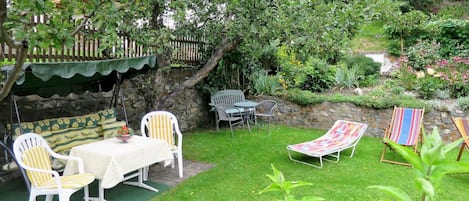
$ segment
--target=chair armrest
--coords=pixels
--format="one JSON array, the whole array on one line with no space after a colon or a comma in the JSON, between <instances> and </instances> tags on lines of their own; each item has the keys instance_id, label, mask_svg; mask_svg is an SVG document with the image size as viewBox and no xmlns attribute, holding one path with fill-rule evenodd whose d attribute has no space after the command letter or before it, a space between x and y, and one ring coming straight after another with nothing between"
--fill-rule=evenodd
<instances>
[{"instance_id":1,"label":"chair armrest","mask_svg":"<svg viewBox=\"0 0 469 201\"><path fill-rule=\"evenodd\" d=\"M72 160L77 161L78 167L78 172L80 173L84 173L84 164L82 159L78 157L72 156L67 156L55 153L56 152L51 152L50 154L55 158L61 159L64 160Z\"/></svg>"}]
</instances>

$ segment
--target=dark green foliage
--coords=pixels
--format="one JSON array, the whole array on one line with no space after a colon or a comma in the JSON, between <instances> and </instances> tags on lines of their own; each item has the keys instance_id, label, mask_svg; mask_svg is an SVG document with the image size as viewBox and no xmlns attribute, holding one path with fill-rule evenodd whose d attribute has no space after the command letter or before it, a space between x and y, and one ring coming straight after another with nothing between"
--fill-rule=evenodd
<instances>
[{"instance_id":1,"label":"dark green foliage","mask_svg":"<svg viewBox=\"0 0 469 201\"><path fill-rule=\"evenodd\" d=\"M423 78L417 79L417 89L419 94L425 99L430 99L434 98L435 95L437 90L440 89L444 89L444 81L438 78L431 76L426 76Z\"/></svg>"},{"instance_id":2,"label":"dark green foliage","mask_svg":"<svg viewBox=\"0 0 469 201\"><path fill-rule=\"evenodd\" d=\"M438 52L440 48L440 45L435 40L429 41L430 40L425 40L423 41L419 41L414 45L410 46L407 51L406 54L408 61L408 65L410 65L411 66L413 70L420 71L424 70L428 65L440 59Z\"/></svg>"},{"instance_id":3,"label":"dark green foliage","mask_svg":"<svg viewBox=\"0 0 469 201\"><path fill-rule=\"evenodd\" d=\"M467 97L461 97L457 99L457 104L459 108L466 112L469 112L469 96Z\"/></svg>"},{"instance_id":4,"label":"dark green foliage","mask_svg":"<svg viewBox=\"0 0 469 201\"><path fill-rule=\"evenodd\" d=\"M330 69L326 69L323 68L319 69L315 69L312 73L307 75L306 79L301 87L301 89L308 90L314 92L322 92L327 90L331 88L334 84L334 78L332 72L334 72Z\"/></svg>"},{"instance_id":5,"label":"dark green foliage","mask_svg":"<svg viewBox=\"0 0 469 201\"><path fill-rule=\"evenodd\" d=\"M469 84L467 83L453 83L453 84L448 86L450 92L450 96L454 98L463 97L469 96Z\"/></svg>"},{"instance_id":6,"label":"dark green foliage","mask_svg":"<svg viewBox=\"0 0 469 201\"><path fill-rule=\"evenodd\" d=\"M428 31L430 32L436 33L435 35L430 37L434 39L440 43L440 54L444 57L448 57L453 56L460 55L461 51L467 50L469 46L469 20L461 20L449 19L447 20L443 20L437 21L430 25ZM434 31L435 28L438 31Z\"/></svg>"},{"instance_id":7,"label":"dark green foliage","mask_svg":"<svg viewBox=\"0 0 469 201\"><path fill-rule=\"evenodd\" d=\"M371 75L375 75L379 74L380 70L381 64L368 57L361 55L357 55L359 56L351 56L344 59L345 62L348 68L352 68L354 66L358 66L359 68L359 74L362 75L366 76Z\"/></svg>"},{"instance_id":8,"label":"dark green foliage","mask_svg":"<svg viewBox=\"0 0 469 201\"><path fill-rule=\"evenodd\" d=\"M284 98L300 105L309 105L314 104L321 103L325 101L325 97L324 96L316 95L313 93L309 91L296 89L291 89L293 90L287 90L283 91L280 95Z\"/></svg>"},{"instance_id":9,"label":"dark green foliage","mask_svg":"<svg viewBox=\"0 0 469 201\"><path fill-rule=\"evenodd\" d=\"M380 70L381 64L368 57L361 55L357 55L359 56L354 56L346 57L344 60L348 69L349 68L350 69L357 65L358 69L358 75L357 73L359 86L362 87L370 86L377 82L377 78L380 72Z\"/></svg>"},{"instance_id":10,"label":"dark green foliage","mask_svg":"<svg viewBox=\"0 0 469 201\"><path fill-rule=\"evenodd\" d=\"M359 106L378 109L382 109L391 108L395 106L408 107L423 108L427 111L431 110L430 106L424 102L412 97L403 95L395 96L387 95L383 92L369 93L371 94L363 96L353 95L345 95L341 94L327 95L320 95L309 92L309 91L295 89L293 90L287 90L279 94L285 99L291 101L300 105L307 105L316 104L324 102L345 103L351 103Z\"/></svg>"},{"instance_id":11,"label":"dark green foliage","mask_svg":"<svg viewBox=\"0 0 469 201\"><path fill-rule=\"evenodd\" d=\"M334 76L335 72L333 67L328 64L323 60L311 58L310 59L306 64L311 70L307 71L307 74L306 78L302 84L301 89L308 90L314 92L322 92L327 90L333 87L334 83Z\"/></svg>"}]
</instances>

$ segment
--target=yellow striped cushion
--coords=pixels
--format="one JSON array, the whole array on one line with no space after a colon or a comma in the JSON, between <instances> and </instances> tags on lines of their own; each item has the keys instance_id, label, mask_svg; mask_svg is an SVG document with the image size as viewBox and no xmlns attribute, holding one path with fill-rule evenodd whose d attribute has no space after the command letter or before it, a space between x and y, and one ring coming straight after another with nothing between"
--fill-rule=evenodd
<instances>
[{"instance_id":1,"label":"yellow striped cushion","mask_svg":"<svg viewBox=\"0 0 469 201\"><path fill-rule=\"evenodd\" d=\"M165 115L160 114L152 116L149 120L148 125L148 127L149 137L164 140L171 146L171 150L175 148L174 143L173 128L171 118Z\"/></svg>"},{"instance_id":2,"label":"yellow striped cushion","mask_svg":"<svg viewBox=\"0 0 469 201\"><path fill-rule=\"evenodd\" d=\"M34 147L24 152L23 156L22 157L23 162L28 166L39 169L50 170L51 170L51 165L50 156L46 149L46 148L37 146L39 147ZM44 173L33 171L27 171L28 178L30 179L31 183L35 186L39 186L43 184L52 178L52 175L48 173Z\"/></svg>"},{"instance_id":3,"label":"yellow striped cushion","mask_svg":"<svg viewBox=\"0 0 469 201\"><path fill-rule=\"evenodd\" d=\"M67 176L62 176L60 177L60 181L62 185L62 188L80 188L87 185L91 183L95 178L92 174L85 173L83 174L79 174ZM56 182L55 179L51 178L37 188L56 188L58 187Z\"/></svg>"}]
</instances>

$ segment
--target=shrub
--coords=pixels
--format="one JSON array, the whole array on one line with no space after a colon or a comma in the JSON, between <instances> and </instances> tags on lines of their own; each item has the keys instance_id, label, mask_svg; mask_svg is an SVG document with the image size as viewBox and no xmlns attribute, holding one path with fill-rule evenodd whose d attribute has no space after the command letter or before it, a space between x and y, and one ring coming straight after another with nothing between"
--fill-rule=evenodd
<instances>
[{"instance_id":1,"label":"shrub","mask_svg":"<svg viewBox=\"0 0 469 201\"><path fill-rule=\"evenodd\" d=\"M370 86L377 82L377 78L380 73L381 67L381 63L376 62L372 59L368 57L361 55L357 56L346 57L344 61L348 69L357 68L358 81L359 85L363 87Z\"/></svg>"},{"instance_id":2,"label":"shrub","mask_svg":"<svg viewBox=\"0 0 469 201\"><path fill-rule=\"evenodd\" d=\"M404 93L405 92L405 88L404 88L400 86L393 86L390 90L390 92L394 95L400 95Z\"/></svg>"},{"instance_id":3,"label":"shrub","mask_svg":"<svg viewBox=\"0 0 469 201\"><path fill-rule=\"evenodd\" d=\"M334 75L335 73L334 68L326 63L326 61L314 58L310 58L306 63L307 69L305 78L301 84L301 89L308 90L314 92L322 92L328 90L334 86Z\"/></svg>"},{"instance_id":4,"label":"shrub","mask_svg":"<svg viewBox=\"0 0 469 201\"><path fill-rule=\"evenodd\" d=\"M453 19L444 19L430 22L424 29L430 34L426 35L427 39L436 40L440 44L439 55L446 57L456 56L461 55L462 52L467 51L467 47L469 47L469 20Z\"/></svg>"},{"instance_id":5,"label":"shrub","mask_svg":"<svg viewBox=\"0 0 469 201\"><path fill-rule=\"evenodd\" d=\"M275 93L281 89L280 85L278 81L278 78L274 76L267 75L267 72L262 70L263 71L258 71L252 74L250 79L251 81L251 93L254 95L275 95Z\"/></svg>"},{"instance_id":6,"label":"shrub","mask_svg":"<svg viewBox=\"0 0 469 201\"><path fill-rule=\"evenodd\" d=\"M341 87L345 87L349 88L358 87L359 85L358 81L360 77L357 66L354 66L350 68L347 67L343 68L339 68L336 70L335 77L336 84Z\"/></svg>"},{"instance_id":7,"label":"shrub","mask_svg":"<svg viewBox=\"0 0 469 201\"><path fill-rule=\"evenodd\" d=\"M321 92L331 88L334 83L334 69L329 66L326 61L316 58L311 57L301 61L297 59L296 54L293 53L286 48L282 46L279 50L277 55L279 59L280 69L279 76L279 81L282 85L284 89L292 88L296 88L296 87L314 92Z\"/></svg>"},{"instance_id":8,"label":"shrub","mask_svg":"<svg viewBox=\"0 0 469 201\"><path fill-rule=\"evenodd\" d=\"M287 90L283 91L280 95L284 98L300 105L308 105L325 102L323 101L326 99L322 96L318 96L313 93L309 91L297 89L293 89L291 90Z\"/></svg>"},{"instance_id":9,"label":"shrub","mask_svg":"<svg viewBox=\"0 0 469 201\"><path fill-rule=\"evenodd\" d=\"M467 112L469 112L469 97L462 97L458 98L456 102L458 107L464 111Z\"/></svg>"},{"instance_id":10,"label":"shrub","mask_svg":"<svg viewBox=\"0 0 469 201\"><path fill-rule=\"evenodd\" d=\"M444 84L442 80L436 77L430 76L425 76L425 77L417 79L417 88L416 88L419 94L425 99L430 99L434 97L436 93L436 91L443 88Z\"/></svg>"},{"instance_id":11,"label":"shrub","mask_svg":"<svg viewBox=\"0 0 469 201\"><path fill-rule=\"evenodd\" d=\"M406 53L408 65L410 65L411 68L416 71L420 71L424 70L427 66L440 59L439 53L438 52L439 48L440 48L438 43L434 40L430 41L426 40L422 41L420 41L416 44L408 48L407 52Z\"/></svg>"}]
</instances>

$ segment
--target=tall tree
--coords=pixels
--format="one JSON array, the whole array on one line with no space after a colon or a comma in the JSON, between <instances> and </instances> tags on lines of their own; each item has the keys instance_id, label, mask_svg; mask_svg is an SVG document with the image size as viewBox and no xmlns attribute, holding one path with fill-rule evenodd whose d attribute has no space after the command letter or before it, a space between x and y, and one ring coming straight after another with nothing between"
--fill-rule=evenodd
<instances>
[{"instance_id":1,"label":"tall tree","mask_svg":"<svg viewBox=\"0 0 469 201\"><path fill-rule=\"evenodd\" d=\"M165 72L171 61L171 51L170 41L180 35L188 34L204 37L206 44L206 59L198 72L182 83L177 88L160 99L158 107L168 107L172 103L168 100L182 92L186 88L191 88L208 76L227 52L238 50L251 59L256 60L262 48L274 40L291 47L301 54L318 56L333 62L344 49L348 38L352 36L355 28L365 15L372 13L369 6L387 6L382 2L391 0L325 1L293 0L191 0L183 1L161 0L85 0L81 1L69 0L44 0L16 1L0 0L0 41L6 41L8 45L19 49L13 73L4 83L0 92L0 101L8 94L25 60L24 56L28 48L53 46L59 48L64 44L72 45L74 34L83 31L85 25L95 27L98 31L93 37L100 38L107 47L119 46L119 35L126 35L153 49L158 59L159 68L155 86L161 86L166 80ZM47 16L47 24L35 25L29 21L31 16ZM155 97L161 89L155 89L152 96ZM172 23L164 23L167 19Z\"/></svg>"}]
</instances>

